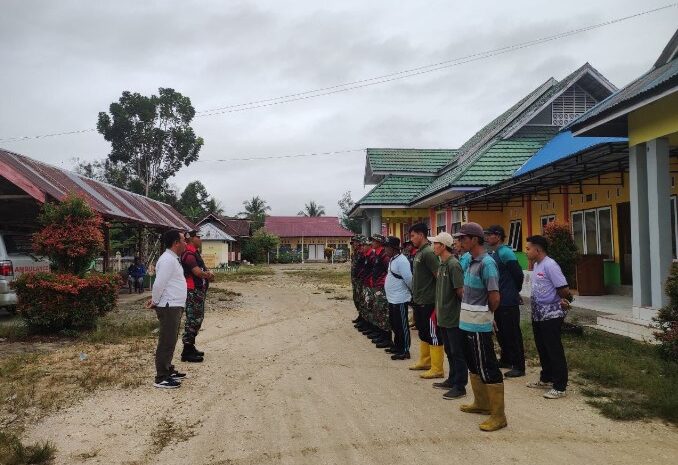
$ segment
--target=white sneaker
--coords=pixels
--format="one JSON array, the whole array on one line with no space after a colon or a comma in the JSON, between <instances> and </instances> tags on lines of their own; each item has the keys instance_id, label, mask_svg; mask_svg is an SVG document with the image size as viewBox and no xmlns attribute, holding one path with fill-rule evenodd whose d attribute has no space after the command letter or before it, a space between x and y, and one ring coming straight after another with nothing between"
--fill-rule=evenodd
<instances>
[{"instance_id":1,"label":"white sneaker","mask_svg":"<svg viewBox=\"0 0 678 465\"><path fill-rule=\"evenodd\" d=\"M551 382L543 382L539 380L535 382L526 383L528 388L541 389L549 389L553 387L553 383Z\"/></svg>"},{"instance_id":2,"label":"white sneaker","mask_svg":"<svg viewBox=\"0 0 678 465\"><path fill-rule=\"evenodd\" d=\"M554 399L563 398L567 395L565 391L560 391L555 389L551 389L544 394L543 397L547 399Z\"/></svg>"}]
</instances>

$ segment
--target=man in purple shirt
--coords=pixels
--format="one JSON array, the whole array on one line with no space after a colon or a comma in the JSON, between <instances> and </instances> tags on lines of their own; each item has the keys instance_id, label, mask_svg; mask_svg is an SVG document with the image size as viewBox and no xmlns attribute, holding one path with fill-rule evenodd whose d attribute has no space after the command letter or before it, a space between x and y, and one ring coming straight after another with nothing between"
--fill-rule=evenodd
<instances>
[{"instance_id":1,"label":"man in purple shirt","mask_svg":"<svg viewBox=\"0 0 678 465\"><path fill-rule=\"evenodd\" d=\"M572 298L567 281L558 263L547 255L548 247L548 242L546 238L539 235L527 237L527 246L526 251L528 259L534 264L532 275L532 295L531 300L532 322L535 344L537 348L542 369L539 381L529 383L527 387L542 389L549 389L543 396L548 399L558 399L566 396L566 390L568 379L568 369L561 337L561 328Z\"/></svg>"}]
</instances>

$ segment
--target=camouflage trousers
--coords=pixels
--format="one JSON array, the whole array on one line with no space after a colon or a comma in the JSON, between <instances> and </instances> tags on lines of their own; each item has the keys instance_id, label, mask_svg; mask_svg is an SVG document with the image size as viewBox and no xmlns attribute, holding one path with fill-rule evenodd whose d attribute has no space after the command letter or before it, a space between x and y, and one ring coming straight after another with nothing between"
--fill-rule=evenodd
<instances>
[{"instance_id":1,"label":"camouflage trousers","mask_svg":"<svg viewBox=\"0 0 678 465\"><path fill-rule=\"evenodd\" d=\"M364 318L364 307L363 288L362 283L358 280L353 280L352 282L353 298L354 304L360 316Z\"/></svg>"},{"instance_id":2,"label":"camouflage trousers","mask_svg":"<svg viewBox=\"0 0 678 465\"><path fill-rule=\"evenodd\" d=\"M186 317L184 327L184 333L181 341L185 344L195 344L195 340L203 322L204 318L206 291L203 289L193 289L188 290L185 311Z\"/></svg>"},{"instance_id":3,"label":"camouflage trousers","mask_svg":"<svg viewBox=\"0 0 678 465\"><path fill-rule=\"evenodd\" d=\"M390 324L387 299L383 288L371 288L366 288L366 300L368 309L367 321L384 331L390 331Z\"/></svg>"}]
</instances>

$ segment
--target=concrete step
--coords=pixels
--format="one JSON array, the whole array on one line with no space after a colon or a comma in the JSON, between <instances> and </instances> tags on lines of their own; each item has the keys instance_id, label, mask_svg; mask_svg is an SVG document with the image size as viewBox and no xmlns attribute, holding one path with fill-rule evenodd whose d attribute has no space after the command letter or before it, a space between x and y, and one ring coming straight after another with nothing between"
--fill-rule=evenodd
<instances>
[{"instance_id":1,"label":"concrete step","mask_svg":"<svg viewBox=\"0 0 678 465\"><path fill-rule=\"evenodd\" d=\"M593 327L596 329L628 337L637 340L655 344L657 343L653 333L656 329L651 321L641 320L630 317L617 315L597 316L597 324Z\"/></svg>"}]
</instances>

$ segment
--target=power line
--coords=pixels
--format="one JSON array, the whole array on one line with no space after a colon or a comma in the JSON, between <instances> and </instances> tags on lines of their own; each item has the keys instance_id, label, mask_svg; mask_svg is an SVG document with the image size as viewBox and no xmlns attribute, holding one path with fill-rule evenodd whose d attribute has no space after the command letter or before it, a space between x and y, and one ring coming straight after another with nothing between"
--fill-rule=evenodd
<instances>
[{"instance_id":1,"label":"power line","mask_svg":"<svg viewBox=\"0 0 678 465\"><path fill-rule=\"evenodd\" d=\"M258 100L205 110L197 112L196 117L212 116L251 110L320 97L372 86L439 71L523 49L589 31L597 29L678 6L677 2L660 7L643 11L630 15L548 36L487 51L479 52L461 57L379 76L321 88L272 98ZM86 129L30 136L15 137L0 139L0 142L11 142L86 133L97 131L93 129Z\"/></svg>"},{"instance_id":2,"label":"power line","mask_svg":"<svg viewBox=\"0 0 678 465\"><path fill-rule=\"evenodd\" d=\"M335 155L354 152L362 152L366 150L365 148L357 148L353 149L348 149L323 152L317 152L300 154L286 155L280 155L256 157L226 158L228 159L200 160L195 161L204 163L211 162L220 162L243 161L261 160L280 159L284 159L308 157Z\"/></svg>"}]
</instances>

